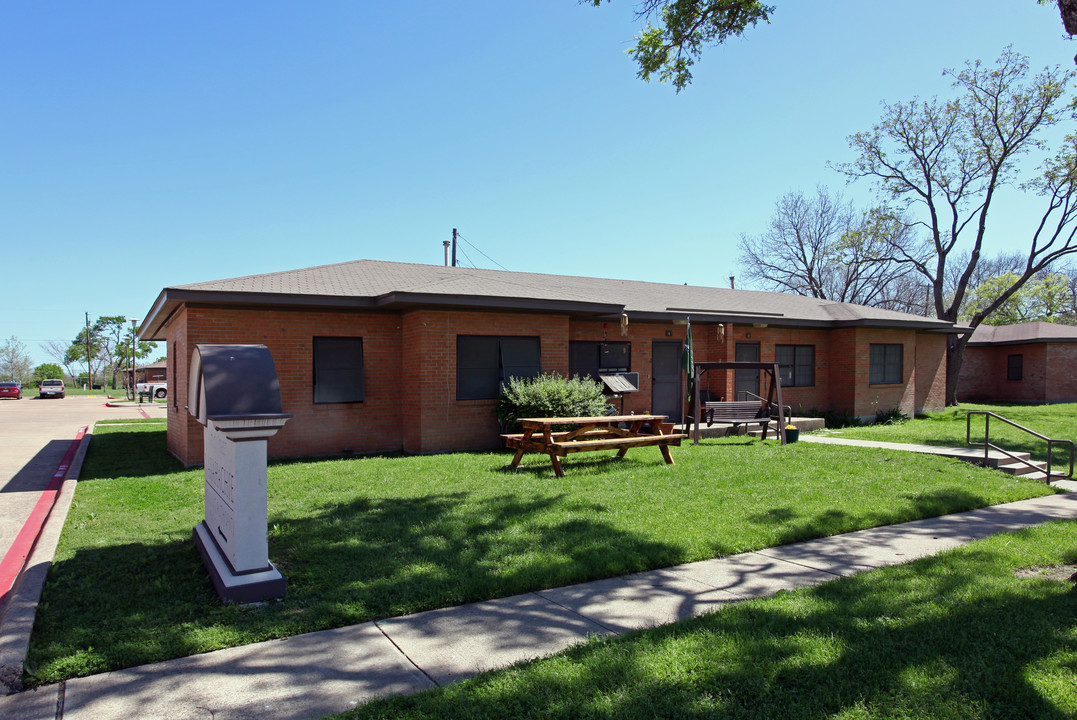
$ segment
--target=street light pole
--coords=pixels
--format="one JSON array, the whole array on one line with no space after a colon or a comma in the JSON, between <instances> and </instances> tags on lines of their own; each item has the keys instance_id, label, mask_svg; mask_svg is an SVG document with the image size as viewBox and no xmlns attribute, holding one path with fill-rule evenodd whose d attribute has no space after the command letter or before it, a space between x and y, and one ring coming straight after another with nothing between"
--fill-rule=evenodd
<instances>
[{"instance_id":1,"label":"street light pole","mask_svg":"<svg viewBox=\"0 0 1077 720\"><path fill-rule=\"evenodd\" d=\"M132 325L131 345L129 359L129 365L128 388L129 397L132 401L136 399L135 388L135 339L137 318L128 318Z\"/></svg>"}]
</instances>

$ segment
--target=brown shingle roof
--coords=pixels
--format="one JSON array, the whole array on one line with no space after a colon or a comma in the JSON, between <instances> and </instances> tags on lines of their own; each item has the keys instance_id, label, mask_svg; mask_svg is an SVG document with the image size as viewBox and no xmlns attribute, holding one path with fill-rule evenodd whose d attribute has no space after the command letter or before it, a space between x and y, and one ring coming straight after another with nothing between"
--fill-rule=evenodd
<instances>
[{"instance_id":1,"label":"brown shingle roof","mask_svg":"<svg viewBox=\"0 0 1077 720\"><path fill-rule=\"evenodd\" d=\"M740 321L786 325L846 325L901 326L927 330L952 330L952 324L920 316L781 293L620 280L366 260L338 264L182 285L165 288L147 317L145 338L160 339L167 316L180 302L204 302L397 309L424 305L428 306L502 308L568 312L576 315L617 316L623 311L638 319L682 318L689 315L700 321Z\"/></svg>"}]
</instances>

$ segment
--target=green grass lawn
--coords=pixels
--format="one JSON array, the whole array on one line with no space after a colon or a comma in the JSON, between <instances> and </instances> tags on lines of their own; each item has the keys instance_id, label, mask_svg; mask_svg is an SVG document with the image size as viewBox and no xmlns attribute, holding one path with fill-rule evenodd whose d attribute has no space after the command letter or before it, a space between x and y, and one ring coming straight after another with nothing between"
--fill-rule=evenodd
<instances>
[{"instance_id":1,"label":"green grass lawn","mask_svg":"<svg viewBox=\"0 0 1077 720\"><path fill-rule=\"evenodd\" d=\"M850 438L959 447L966 447L966 417L969 411L991 411L1029 429L1051 438L1077 442L1077 404L1027 405L986 405L963 403L958 407L948 408L941 412L927 414L916 419L900 423L846 428L825 431L831 435ZM990 429L992 443L1015 452L1029 452L1035 460L1046 461L1046 443L992 418ZM973 416L971 439L975 442L983 442L985 421L983 416ZM1069 459L1067 449L1056 446L1057 456L1052 460L1055 470L1068 470Z\"/></svg>"},{"instance_id":2,"label":"green grass lawn","mask_svg":"<svg viewBox=\"0 0 1077 720\"><path fill-rule=\"evenodd\" d=\"M1060 522L995 537L907 565L884 569L757 601L747 602L695 619L618 638L594 640L553 657L480 676L425 693L376 701L339 717L351 720L487 719L531 718L625 720L660 718L839 718L843 720L878 718L1042 718L1052 720L1077 717L1077 589L1066 577L1077 568L1077 522Z\"/></svg>"},{"instance_id":3,"label":"green grass lawn","mask_svg":"<svg viewBox=\"0 0 1077 720\"><path fill-rule=\"evenodd\" d=\"M202 470L184 470L165 453L162 424L151 424L96 427L75 498L40 605L28 659L28 683L37 684L261 640L654 568L1051 493L1050 488L958 462L906 453L800 443L787 446L739 438L673 448L676 466L665 466L657 449L636 448L623 460L596 453L573 457L565 463L567 478L555 478L546 456L527 456L517 472L506 469L509 452L313 460L275 463L269 468L269 556L289 579L285 600L250 608L220 605L191 540L192 527L202 519Z\"/></svg>"}]
</instances>

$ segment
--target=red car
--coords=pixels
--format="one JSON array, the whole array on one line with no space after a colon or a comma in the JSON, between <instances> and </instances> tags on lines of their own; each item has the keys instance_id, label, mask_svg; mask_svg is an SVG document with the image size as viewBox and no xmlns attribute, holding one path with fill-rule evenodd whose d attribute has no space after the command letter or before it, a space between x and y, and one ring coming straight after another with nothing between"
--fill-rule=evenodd
<instances>
[{"instance_id":1,"label":"red car","mask_svg":"<svg viewBox=\"0 0 1077 720\"><path fill-rule=\"evenodd\" d=\"M14 382L0 382L0 398L5 398L22 399L22 394L20 386Z\"/></svg>"}]
</instances>

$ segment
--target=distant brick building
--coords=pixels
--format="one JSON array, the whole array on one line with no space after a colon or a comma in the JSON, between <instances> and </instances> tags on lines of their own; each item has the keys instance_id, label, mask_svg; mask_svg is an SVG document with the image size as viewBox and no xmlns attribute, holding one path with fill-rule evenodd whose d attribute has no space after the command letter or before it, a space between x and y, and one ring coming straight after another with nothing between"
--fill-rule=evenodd
<instances>
[{"instance_id":1,"label":"distant brick building","mask_svg":"<svg viewBox=\"0 0 1077 720\"><path fill-rule=\"evenodd\" d=\"M187 371L193 344L260 343L269 347L279 373L284 410L296 416L268 445L272 456L388 451L427 452L497 447L499 429L493 409L501 380L548 371L563 374L638 373L639 391L624 398L624 412L647 410L681 420L684 391L680 360L689 315L696 361L777 361L781 366L784 400L798 411L832 409L863 417L896 407L909 414L944 406L946 334L954 331L951 323L891 311L777 293L361 260L334 265L164 288L153 305L141 330L142 340L166 341L169 367L168 447L185 465L202 462L201 427L186 413ZM703 391L708 397L734 399L740 390L760 392L760 373L708 373Z\"/></svg>"},{"instance_id":2,"label":"distant brick building","mask_svg":"<svg viewBox=\"0 0 1077 720\"><path fill-rule=\"evenodd\" d=\"M957 390L959 400L1040 403L1077 402L1077 327L1041 322L998 326L980 325L974 332L965 349Z\"/></svg>"}]
</instances>

